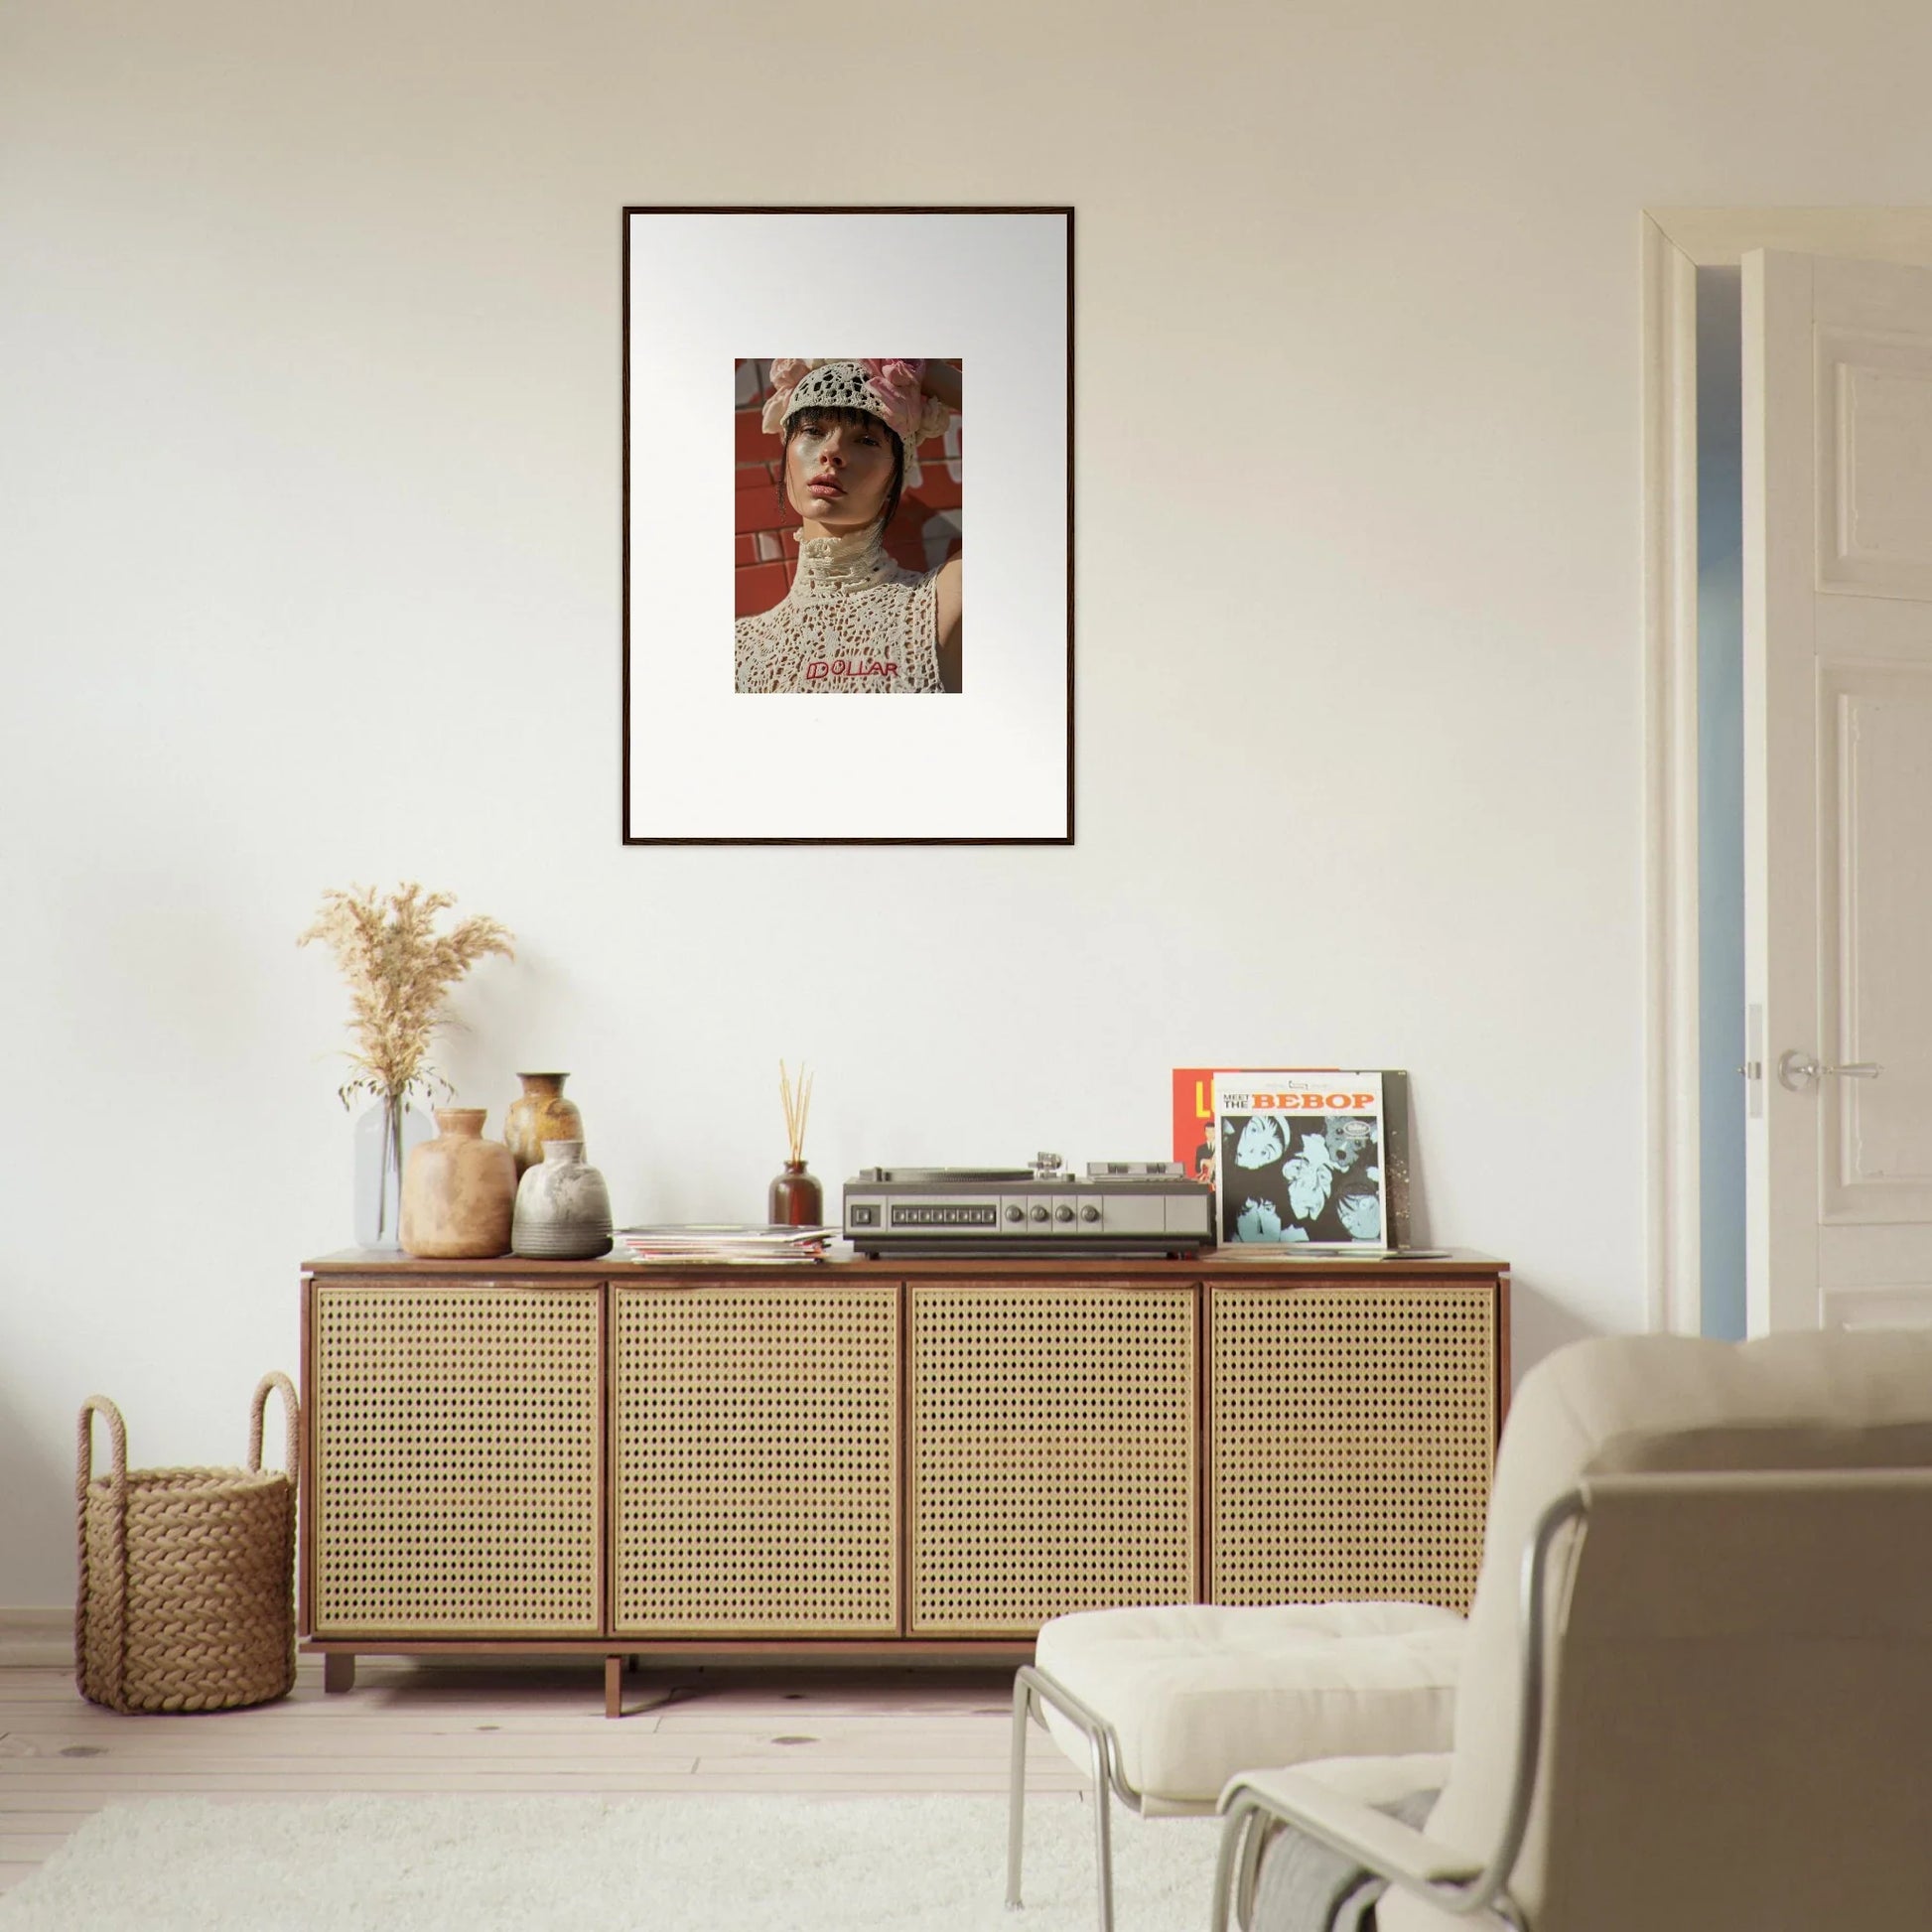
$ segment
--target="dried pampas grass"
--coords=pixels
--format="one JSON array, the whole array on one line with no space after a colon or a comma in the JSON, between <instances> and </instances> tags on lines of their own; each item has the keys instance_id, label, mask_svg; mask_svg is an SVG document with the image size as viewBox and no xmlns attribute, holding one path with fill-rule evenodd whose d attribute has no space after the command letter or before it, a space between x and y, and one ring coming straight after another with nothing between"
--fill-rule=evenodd
<instances>
[{"instance_id":1,"label":"dried pampas grass","mask_svg":"<svg viewBox=\"0 0 1932 1932\"><path fill-rule=\"evenodd\" d=\"M345 1107L357 1092L393 1101L435 1082L449 1088L426 1059L433 1032L451 1023L445 1008L446 993L479 960L494 953L513 959L512 934L492 918L471 915L445 934L435 931L436 916L454 905L455 897L408 882L382 898L369 887L326 893L315 922L298 937L298 946L320 939L331 945L351 995L353 1049L345 1053L356 1073L338 1091Z\"/></svg>"}]
</instances>

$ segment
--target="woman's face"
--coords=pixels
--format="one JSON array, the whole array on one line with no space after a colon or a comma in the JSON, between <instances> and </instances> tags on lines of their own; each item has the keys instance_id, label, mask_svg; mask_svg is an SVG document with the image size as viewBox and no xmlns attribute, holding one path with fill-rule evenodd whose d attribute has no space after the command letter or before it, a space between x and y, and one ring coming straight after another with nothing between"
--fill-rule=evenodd
<instances>
[{"instance_id":1,"label":"woman's face","mask_svg":"<svg viewBox=\"0 0 1932 1932\"><path fill-rule=\"evenodd\" d=\"M869 415L853 423L808 411L802 414L785 450L787 496L806 522L806 535L845 534L877 522L894 478L895 460L890 430Z\"/></svg>"}]
</instances>

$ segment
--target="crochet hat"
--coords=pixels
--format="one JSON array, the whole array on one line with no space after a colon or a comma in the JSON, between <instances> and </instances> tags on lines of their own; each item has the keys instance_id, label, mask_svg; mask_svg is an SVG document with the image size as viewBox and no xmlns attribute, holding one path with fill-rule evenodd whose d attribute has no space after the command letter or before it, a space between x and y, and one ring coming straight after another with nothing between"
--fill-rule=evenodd
<instances>
[{"instance_id":1,"label":"crochet hat","mask_svg":"<svg viewBox=\"0 0 1932 1932\"><path fill-rule=\"evenodd\" d=\"M774 358L771 367L773 393L764 405L761 422L766 433L780 433L785 422L807 408L849 407L863 410L879 418L896 432L908 449L943 430L949 413L945 404L922 391L923 358Z\"/></svg>"}]
</instances>

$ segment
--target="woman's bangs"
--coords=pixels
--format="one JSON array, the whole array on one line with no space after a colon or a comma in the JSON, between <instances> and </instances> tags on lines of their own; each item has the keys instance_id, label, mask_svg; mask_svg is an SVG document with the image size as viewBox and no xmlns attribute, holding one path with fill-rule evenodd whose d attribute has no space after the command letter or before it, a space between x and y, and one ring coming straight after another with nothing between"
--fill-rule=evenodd
<instances>
[{"instance_id":1,"label":"woman's bangs","mask_svg":"<svg viewBox=\"0 0 1932 1932\"><path fill-rule=\"evenodd\" d=\"M822 407L810 406L798 412L786 425L787 440L795 430L810 422L836 423L848 427L870 427L892 435L891 427L872 412L848 405L827 405Z\"/></svg>"}]
</instances>

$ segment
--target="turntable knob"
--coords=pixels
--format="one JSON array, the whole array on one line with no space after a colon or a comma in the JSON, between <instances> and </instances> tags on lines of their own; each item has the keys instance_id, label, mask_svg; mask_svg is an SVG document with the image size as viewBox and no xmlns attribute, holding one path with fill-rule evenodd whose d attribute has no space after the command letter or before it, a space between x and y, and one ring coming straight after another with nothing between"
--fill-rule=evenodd
<instances>
[{"instance_id":1,"label":"turntable knob","mask_svg":"<svg viewBox=\"0 0 1932 1932\"><path fill-rule=\"evenodd\" d=\"M1098 1222L1101 1218L1101 1209L1096 1205L1089 1203L1082 1206L1080 1210L1080 1217L1083 1222L1091 1223Z\"/></svg>"},{"instance_id":2,"label":"turntable knob","mask_svg":"<svg viewBox=\"0 0 1932 1932\"><path fill-rule=\"evenodd\" d=\"M1063 1203L1055 1207L1054 1214L1056 1220L1063 1223L1070 1223L1074 1218L1074 1210L1071 1205Z\"/></svg>"},{"instance_id":3,"label":"turntable knob","mask_svg":"<svg viewBox=\"0 0 1932 1932\"><path fill-rule=\"evenodd\" d=\"M1022 1222L1026 1217L1026 1211L1019 1203L1012 1203L1007 1205L1004 1211L1006 1220L1015 1223Z\"/></svg>"},{"instance_id":4,"label":"turntable knob","mask_svg":"<svg viewBox=\"0 0 1932 1932\"><path fill-rule=\"evenodd\" d=\"M1031 1218L1034 1222L1042 1223L1048 1220L1049 1216L1048 1209L1042 1204L1036 1204L1031 1210Z\"/></svg>"}]
</instances>

